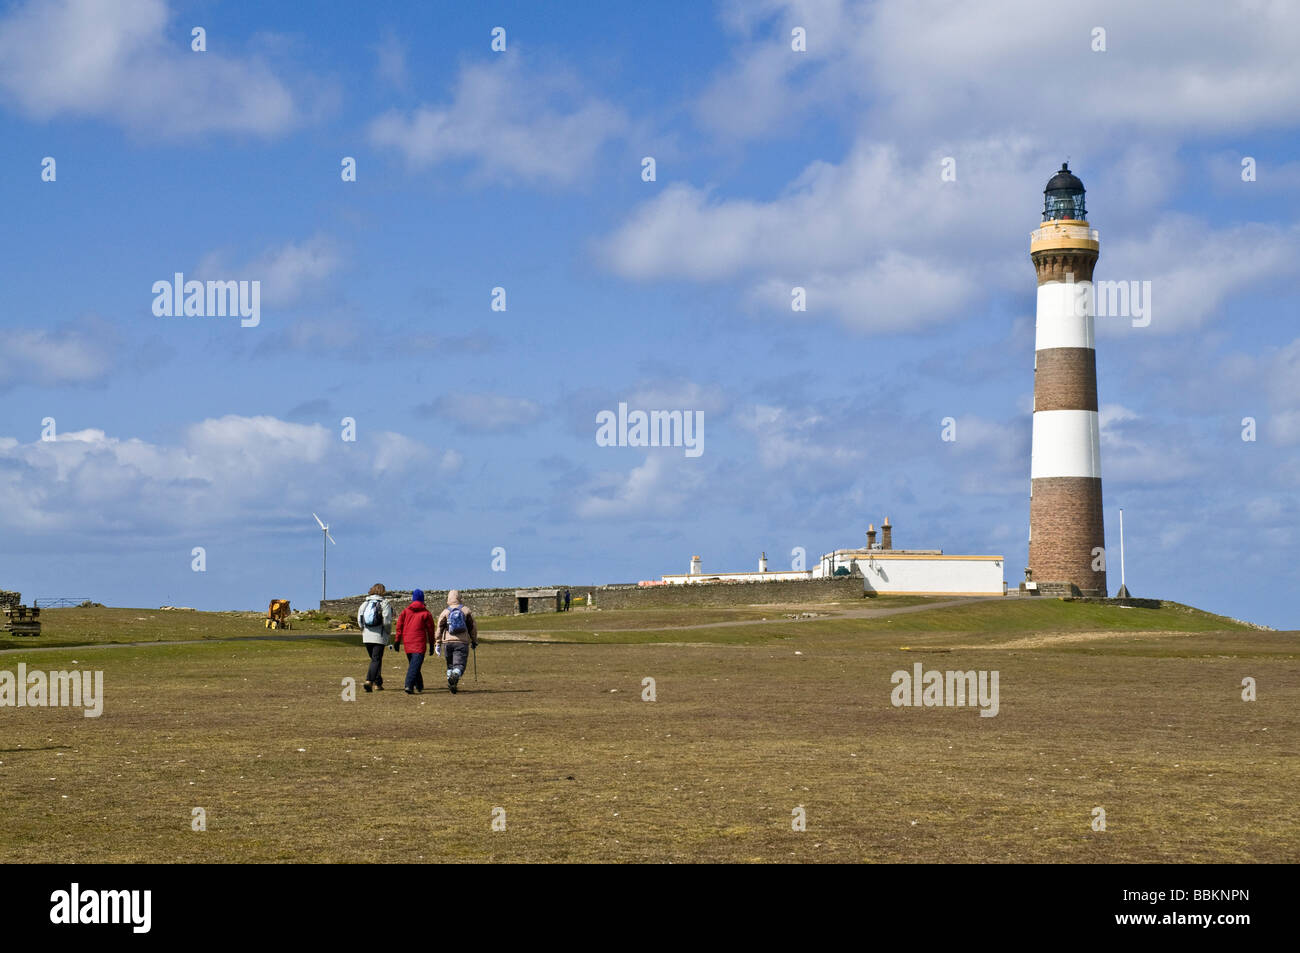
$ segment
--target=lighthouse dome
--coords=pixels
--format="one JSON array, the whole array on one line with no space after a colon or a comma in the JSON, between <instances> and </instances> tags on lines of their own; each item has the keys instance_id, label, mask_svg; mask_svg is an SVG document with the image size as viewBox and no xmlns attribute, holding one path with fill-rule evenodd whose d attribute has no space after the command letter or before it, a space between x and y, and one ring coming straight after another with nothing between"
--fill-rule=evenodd
<instances>
[{"instance_id":1,"label":"lighthouse dome","mask_svg":"<svg viewBox=\"0 0 1300 953\"><path fill-rule=\"evenodd\" d=\"M1043 221L1066 219L1086 221L1085 189L1081 180L1070 171L1067 163L1062 164L1061 168L1048 182L1044 191Z\"/></svg>"},{"instance_id":2,"label":"lighthouse dome","mask_svg":"<svg viewBox=\"0 0 1300 953\"><path fill-rule=\"evenodd\" d=\"M1068 170L1068 163L1063 163L1062 168L1048 181L1045 191L1065 190L1083 192L1084 186L1080 179Z\"/></svg>"}]
</instances>

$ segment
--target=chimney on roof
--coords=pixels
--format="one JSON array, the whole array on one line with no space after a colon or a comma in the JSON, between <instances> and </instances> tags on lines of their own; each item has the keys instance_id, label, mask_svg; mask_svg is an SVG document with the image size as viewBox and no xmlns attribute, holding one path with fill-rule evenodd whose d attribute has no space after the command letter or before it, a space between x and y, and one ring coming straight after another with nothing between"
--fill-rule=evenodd
<instances>
[{"instance_id":1,"label":"chimney on roof","mask_svg":"<svg viewBox=\"0 0 1300 953\"><path fill-rule=\"evenodd\" d=\"M881 548L885 550L892 550L892 527L887 516L881 525L881 531L882 539Z\"/></svg>"},{"instance_id":2,"label":"chimney on roof","mask_svg":"<svg viewBox=\"0 0 1300 953\"><path fill-rule=\"evenodd\" d=\"M870 524L866 534L867 536L867 548L870 550L876 548L876 531L874 524Z\"/></svg>"}]
</instances>

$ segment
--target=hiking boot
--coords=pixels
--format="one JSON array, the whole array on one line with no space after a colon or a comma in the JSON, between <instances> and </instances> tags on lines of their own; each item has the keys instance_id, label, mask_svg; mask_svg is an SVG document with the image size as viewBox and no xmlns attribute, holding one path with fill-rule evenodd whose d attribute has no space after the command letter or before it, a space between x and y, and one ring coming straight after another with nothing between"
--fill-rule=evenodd
<instances>
[{"instance_id":1,"label":"hiking boot","mask_svg":"<svg viewBox=\"0 0 1300 953\"><path fill-rule=\"evenodd\" d=\"M409 695L413 695L415 693L413 688L406 688L405 687L404 692Z\"/></svg>"},{"instance_id":2,"label":"hiking boot","mask_svg":"<svg viewBox=\"0 0 1300 953\"><path fill-rule=\"evenodd\" d=\"M373 685L371 681L366 681L363 686L365 692L368 693L372 692Z\"/></svg>"}]
</instances>

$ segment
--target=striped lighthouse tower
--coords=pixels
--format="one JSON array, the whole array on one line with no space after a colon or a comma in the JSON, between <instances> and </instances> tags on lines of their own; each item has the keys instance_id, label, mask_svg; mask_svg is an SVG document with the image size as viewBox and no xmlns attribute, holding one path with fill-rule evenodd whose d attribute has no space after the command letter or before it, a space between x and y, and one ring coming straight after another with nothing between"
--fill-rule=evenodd
<instances>
[{"instance_id":1,"label":"striped lighthouse tower","mask_svg":"<svg viewBox=\"0 0 1300 953\"><path fill-rule=\"evenodd\" d=\"M1037 274L1035 377L1032 440L1029 567L1037 584L1070 583L1084 594L1107 595L1094 332L1095 303L1092 280L1099 249L1098 233L1088 227L1083 183L1065 165L1047 182L1042 224L1031 235L1031 258Z\"/></svg>"}]
</instances>

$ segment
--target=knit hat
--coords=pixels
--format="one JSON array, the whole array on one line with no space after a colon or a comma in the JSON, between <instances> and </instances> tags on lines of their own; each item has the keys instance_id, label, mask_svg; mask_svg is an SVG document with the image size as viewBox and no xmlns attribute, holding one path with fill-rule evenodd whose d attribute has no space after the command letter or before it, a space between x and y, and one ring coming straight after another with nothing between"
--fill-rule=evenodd
<instances>
[{"instance_id":1,"label":"knit hat","mask_svg":"<svg viewBox=\"0 0 1300 953\"><path fill-rule=\"evenodd\" d=\"M412 601L424 603L424 595L423 591L419 589L415 589L412 594Z\"/></svg>"}]
</instances>

